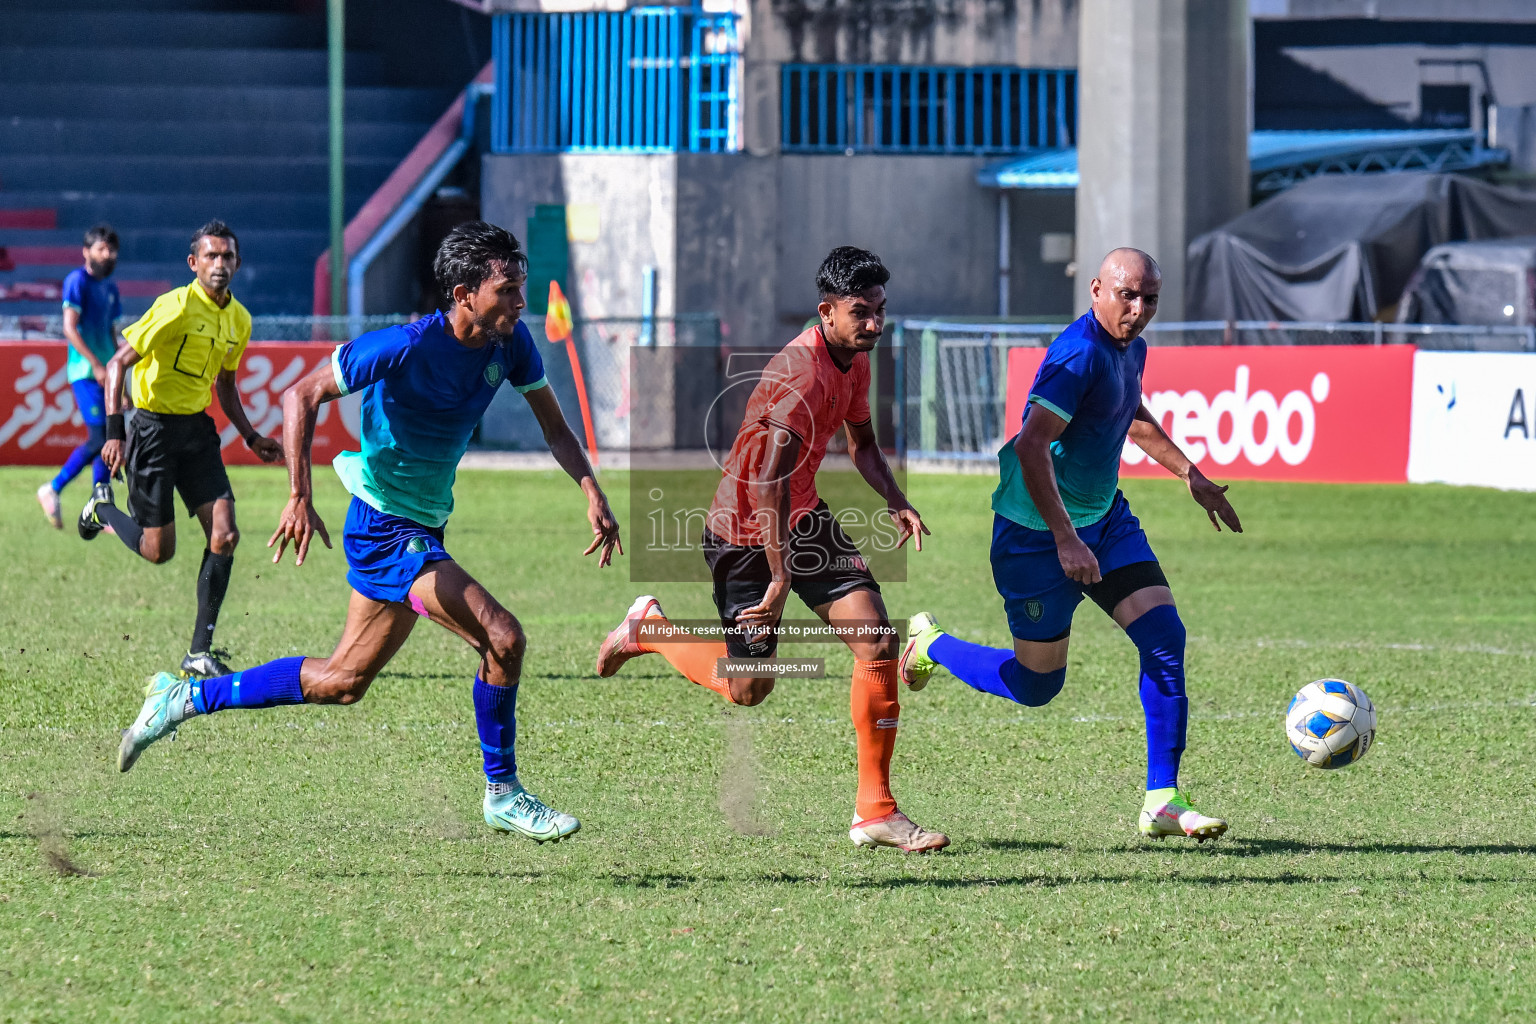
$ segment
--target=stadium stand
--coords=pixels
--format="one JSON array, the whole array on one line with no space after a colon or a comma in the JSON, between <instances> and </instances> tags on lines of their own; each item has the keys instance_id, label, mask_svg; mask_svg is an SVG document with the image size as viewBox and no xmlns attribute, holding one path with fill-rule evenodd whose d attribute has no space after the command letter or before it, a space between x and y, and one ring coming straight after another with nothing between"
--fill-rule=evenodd
<instances>
[{"instance_id":1,"label":"stadium stand","mask_svg":"<svg viewBox=\"0 0 1536 1024\"><path fill-rule=\"evenodd\" d=\"M142 311L159 291L188 279L184 261L189 231L212 216L224 219L240 233L245 263L234 290L255 314L303 313L310 310L314 260L327 244L327 69L325 5L295 0L140 0L129 6L109 0L0 0L0 314L58 313L58 283L80 260L80 233L98 220L111 221L123 239L117 277L129 315ZM366 22L350 33L347 60L347 205L350 218L444 110L484 58L446 69L437 81L424 80L420 70L366 45ZM456 14L444 28L463 45Z\"/></svg>"}]
</instances>

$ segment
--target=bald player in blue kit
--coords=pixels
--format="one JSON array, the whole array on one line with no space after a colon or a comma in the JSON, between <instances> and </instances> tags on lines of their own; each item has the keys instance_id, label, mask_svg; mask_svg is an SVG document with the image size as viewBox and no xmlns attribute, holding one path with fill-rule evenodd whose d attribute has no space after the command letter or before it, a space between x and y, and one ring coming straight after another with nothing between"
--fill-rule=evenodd
<instances>
[{"instance_id":1,"label":"bald player in blue kit","mask_svg":"<svg viewBox=\"0 0 1536 1024\"><path fill-rule=\"evenodd\" d=\"M913 616L898 671L914 690L940 665L975 689L1028 706L1044 706L1059 693L1065 681L1071 620L1084 595L1093 599L1126 632L1140 654L1139 692L1146 717L1148 780L1138 828L1146 837L1187 836L1203 841L1226 833L1227 822L1197 812L1177 784L1189 717L1184 668L1185 631L1165 575L1117 482L1126 437L1184 482L1213 525L1241 533L1241 525L1221 486L1212 483L1176 446L1141 400L1147 345L1140 335L1156 312L1162 277L1154 259L1137 249L1121 248L1109 253L1091 285L1092 309L1053 341L1033 382L1020 431L999 451L1000 481L991 501L995 515L991 562L1014 641L1014 650L988 648L946 635L929 612Z\"/></svg>"},{"instance_id":2,"label":"bald player in blue kit","mask_svg":"<svg viewBox=\"0 0 1536 1024\"><path fill-rule=\"evenodd\" d=\"M546 380L540 354L519 315L525 304L527 257L511 233L480 221L455 227L438 251L433 269L448 309L408 325L372 332L338 347L333 357L284 393L284 444L292 492L269 546L278 545L275 563L291 541L301 565L315 533L330 547L329 535L312 502L310 449L319 404L361 391L361 451L342 453L334 467L352 497L342 537L352 597L342 637L331 657L288 657L210 680L186 680L162 673L151 680L140 716L124 734L119 753L119 770L128 771L147 747L190 718L226 709L306 703L354 704L405 641L419 618L427 617L464 639L481 657L472 692L486 781L482 812L489 827L544 842L577 832L579 821L546 805L522 786L517 773L515 709L526 639L519 622L445 551L443 529L453 509L452 483L475 426L504 382L524 395L541 426L552 454L584 492L593 539L584 554L600 551L599 564L605 568L620 545L618 524Z\"/></svg>"}]
</instances>

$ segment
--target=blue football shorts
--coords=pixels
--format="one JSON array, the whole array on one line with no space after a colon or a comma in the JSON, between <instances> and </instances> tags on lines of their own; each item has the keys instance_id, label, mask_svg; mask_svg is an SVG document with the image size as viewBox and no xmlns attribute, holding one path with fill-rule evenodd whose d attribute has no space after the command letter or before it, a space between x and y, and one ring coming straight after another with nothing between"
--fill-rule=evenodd
<instances>
[{"instance_id":1,"label":"blue football shorts","mask_svg":"<svg viewBox=\"0 0 1536 1024\"><path fill-rule=\"evenodd\" d=\"M1145 572L1137 574L1144 586L1165 583L1150 544L1123 494L1118 491L1107 514L1097 522L1076 531L1096 557L1104 582L1087 587L1066 577L1060 563L1054 538L1048 530L1033 530L996 515L991 557L995 585L1003 599L1012 636L1021 640L1042 641L1058 639L1069 631L1074 612L1085 595L1100 599L1094 588L1103 588L1112 572L1129 566L1151 563Z\"/></svg>"},{"instance_id":2,"label":"blue football shorts","mask_svg":"<svg viewBox=\"0 0 1536 1024\"><path fill-rule=\"evenodd\" d=\"M382 602L407 602L410 586L427 563L451 558L444 548L442 527L429 527L405 518L381 512L354 496L349 506L343 533L343 549L348 565L347 581L363 597Z\"/></svg>"},{"instance_id":3,"label":"blue football shorts","mask_svg":"<svg viewBox=\"0 0 1536 1024\"><path fill-rule=\"evenodd\" d=\"M91 377L71 382L71 387L77 407L86 426L100 426L105 424L104 399L104 391L102 386Z\"/></svg>"}]
</instances>

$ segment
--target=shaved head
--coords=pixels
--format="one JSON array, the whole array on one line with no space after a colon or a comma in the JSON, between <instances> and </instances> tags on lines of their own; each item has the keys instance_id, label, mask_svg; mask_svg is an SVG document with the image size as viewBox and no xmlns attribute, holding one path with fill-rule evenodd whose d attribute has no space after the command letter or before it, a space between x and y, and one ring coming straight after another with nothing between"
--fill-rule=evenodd
<instances>
[{"instance_id":1,"label":"shaved head","mask_svg":"<svg viewBox=\"0 0 1536 1024\"><path fill-rule=\"evenodd\" d=\"M1144 275L1149 274L1161 278L1160 268L1155 260L1144 251L1130 247L1121 247L1113 250L1104 258L1097 275L1101 280L1109 280L1118 275Z\"/></svg>"},{"instance_id":2,"label":"shaved head","mask_svg":"<svg viewBox=\"0 0 1536 1024\"><path fill-rule=\"evenodd\" d=\"M1093 312L1101 327L1123 348L1136 338L1155 315L1162 281L1159 266L1149 254L1131 247L1120 247L1110 252L1104 259L1090 287Z\"/></svg>"}]
</instances>

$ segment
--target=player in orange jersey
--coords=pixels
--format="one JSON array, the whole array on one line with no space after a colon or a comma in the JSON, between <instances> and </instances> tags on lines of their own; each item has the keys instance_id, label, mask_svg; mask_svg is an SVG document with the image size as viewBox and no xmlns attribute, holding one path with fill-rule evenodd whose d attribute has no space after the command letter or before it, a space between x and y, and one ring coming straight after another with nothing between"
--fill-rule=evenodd
<instances>
[{"instance_id":1,"label":"player in orange jersey","mask_svg":"<svg viewBox=\"0 0 1536 1024\"><path fill-rule=\"evenodd\" d=\"M818 272L820 322L799 335L771 360L752 394L713 501L702 541L726 642L675 637L655 597L642 595L601 645L596 663L599 676L610 677L632 657L657 652L689 679L740 705L759 705L777 681L764 662L776 652L778 629L791 591L839 633L855 657L850 708L857 736L858 788L850 836L856 844L925 852L949 845L948 837L919 827L899 811L889 786L889 768L898 728L898 638L886 614L878 586L858 550L817 494L815 477L834 432L845 426L851 461L886 504L899 532L897 548L913 537L917 551L928 529L897 483L876 440L868 397L871 380L869 356L883 330L889 272L872 252L843 246L831 251ZM752 674L721 676L716 667L721 658L758 660Z\"/></svg>"}]
</instances>

